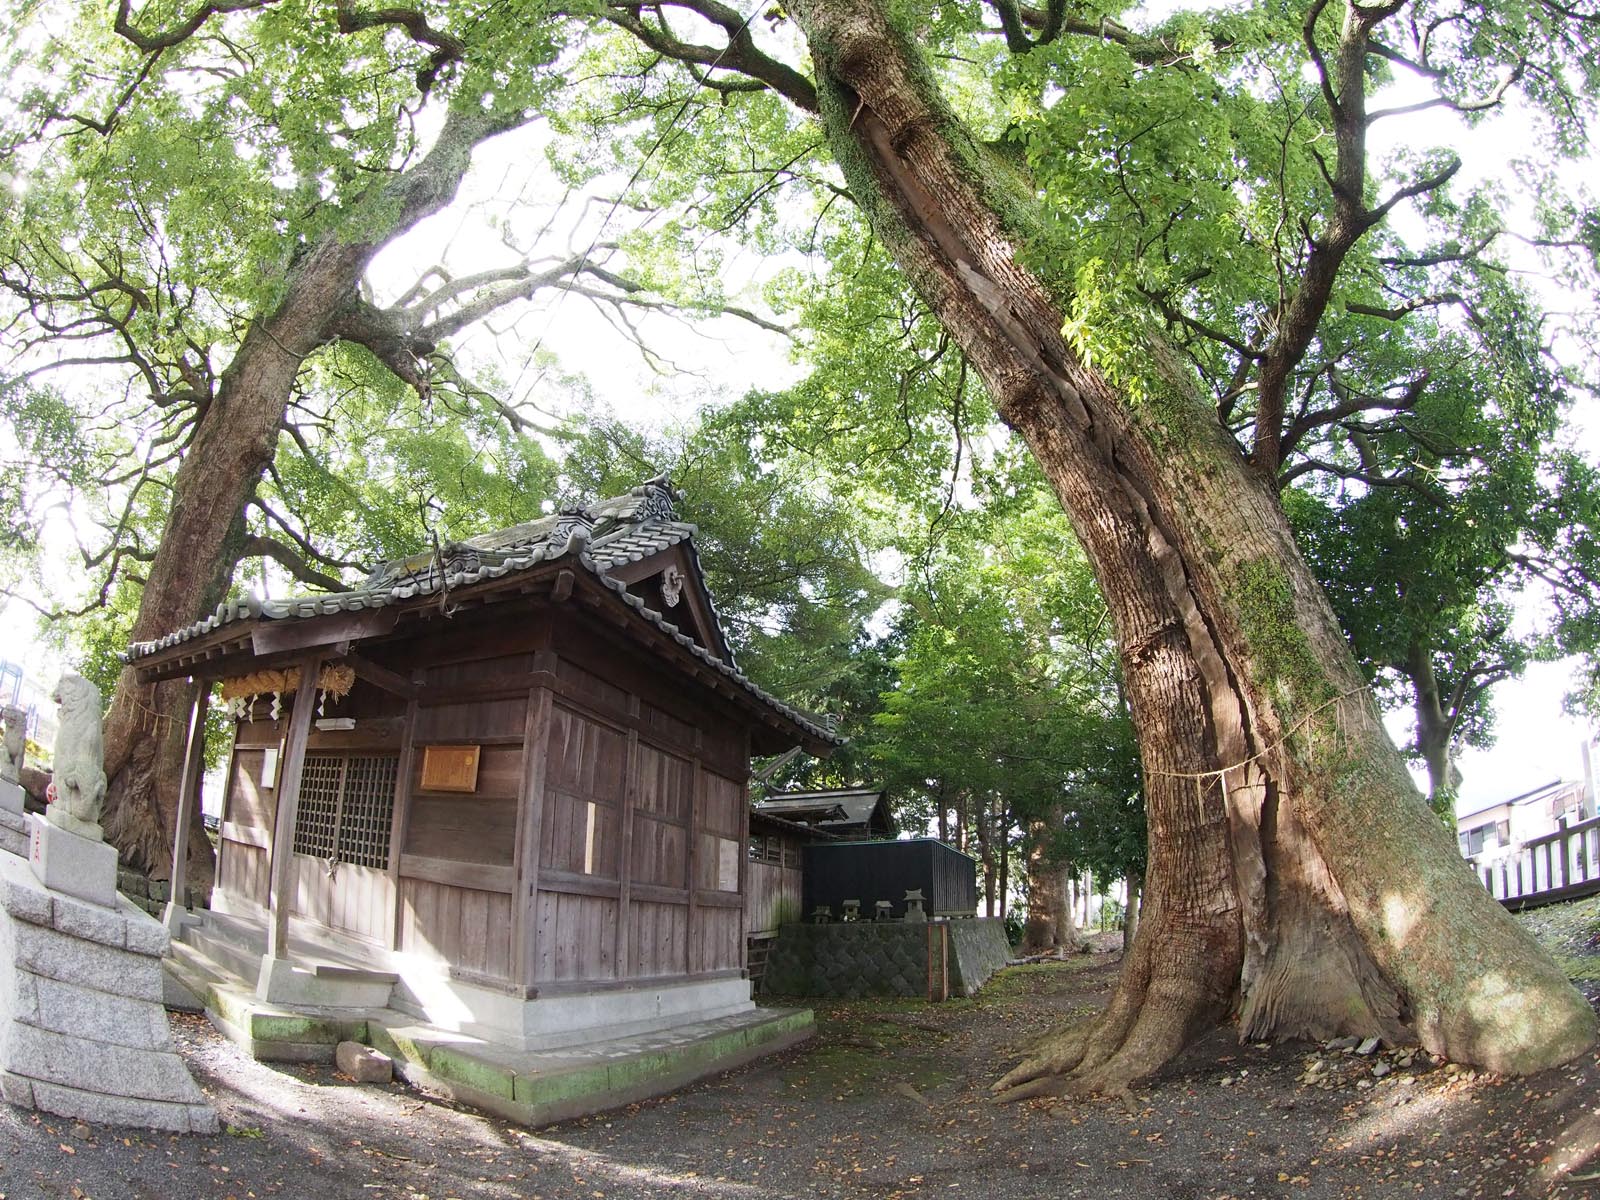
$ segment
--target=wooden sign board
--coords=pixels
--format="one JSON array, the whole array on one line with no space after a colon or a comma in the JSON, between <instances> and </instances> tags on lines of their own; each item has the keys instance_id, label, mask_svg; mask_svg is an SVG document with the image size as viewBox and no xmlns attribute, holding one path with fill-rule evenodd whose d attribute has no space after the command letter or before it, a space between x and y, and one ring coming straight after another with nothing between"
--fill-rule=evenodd
<instances>
[{"instance_id":1,"label":"wooden sign board","mask_svg":"<svg viewBox=\"0 0 1600 1200\"><path fill-rule=\"evenodd\" d=\"M424 790L471 793L476 790L481 746L476 745L464 746L435 746L424 746L420 787Z\"/></svg>"}]
</instances>

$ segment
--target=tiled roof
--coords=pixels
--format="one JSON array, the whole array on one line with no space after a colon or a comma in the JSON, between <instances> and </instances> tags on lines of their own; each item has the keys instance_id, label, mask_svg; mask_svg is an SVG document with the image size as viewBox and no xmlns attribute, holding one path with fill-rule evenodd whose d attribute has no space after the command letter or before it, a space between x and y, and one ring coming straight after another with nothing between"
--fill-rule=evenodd
<instances>
[{"instance_id":1,"label":"tiled roof","mask_svg":"<svg viewBox=\"0 0 1600 1200\"><path fill-rule=\"evenodd\" d=\"M212 615L158 639L130 644L126 657L134 662L233 622L257 618L272 620L312 617L385 608L439 593L486 582L566 557L579 564L657 628L754 697L823 741L839 745L843 740L810 717L765 692L738 670L729 653L725 658L706 650L608 573L684 542L699 573L692 537L697 527L675 519L670 481L651 480L626 495L441 547L436 551L393 560L377 567L360 587L346 592L275 600L229 600L220 605Z\"/></svg>"},{"instance_id":2,"label":"tiled roof","mask_svg":"<svg viewBox=\"0 0 1600 1200\"><path fill-rule=\"evenodd\" d=\"M802 792L774 793L752 804L752 811L775 817L783 817L824 826L835 824L869 824L884 794L882 789L853 788Z\"/></svg>"}]
</instances>

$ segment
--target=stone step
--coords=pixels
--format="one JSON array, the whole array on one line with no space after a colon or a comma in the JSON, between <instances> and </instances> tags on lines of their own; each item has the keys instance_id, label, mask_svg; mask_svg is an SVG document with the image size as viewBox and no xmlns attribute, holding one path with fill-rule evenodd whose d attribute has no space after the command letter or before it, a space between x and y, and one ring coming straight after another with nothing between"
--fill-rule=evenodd
<instances>
[{"instance_id":1,"label":"stone step","mask_svg":"<svg viewBox=\"0 0 1600 1200\"><path fill-rule=\"evenodd\" d=\"M264 949L259 929L221 914L205 914L200 924L186 928L182 936L183 943L235 976L251 984L258 978ZM295 966L308 972L320 982L335 986L348 984L352 990L350 1003L369 1007L373 1002L373 986L391 987L399 980L396 972L323 960L297 943L291 947Z\"/></svg>"},{"instance_id":2,"label":"stone step","mask_svg":"<svg viewBox=\"0 0 1600 1200\"><path fill-rule=\"evenodd\" d=\"M311 973L320 979L351 984L380 984L392 986L399 980L398 973L374 969L353 967L324 962L314 962L308 964Z\"/></svg>"},{"instance_id":3,"label":"stone step","mask_svg":"<svg viewBox=\"0 0 1600 1200\"><path fill-rule=\"evenodd\" d=\"M182 933L182 943L242 981L253 982L259 972L262 952L253 946L235 941L222 931L215 929L209 921L187 928Z\"/></svg>"}]
</instances>

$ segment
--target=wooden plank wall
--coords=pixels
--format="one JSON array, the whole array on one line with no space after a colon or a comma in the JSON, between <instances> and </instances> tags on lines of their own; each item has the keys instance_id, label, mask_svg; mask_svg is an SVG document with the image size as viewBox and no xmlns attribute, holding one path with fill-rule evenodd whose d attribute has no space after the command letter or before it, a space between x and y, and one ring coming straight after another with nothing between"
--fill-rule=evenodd
<instances>
[{"instance_id":1,"label":"wooden plank wall","mask_svg":"<svg viewBox=\"0 0 1600 1200\"><path fill-rule=\"evenodd\" d=\"M742 884L747 819L744 730L724 715L703 709L615 651L575 632L560 638L549 720L529 984L543 990L738 972L744 963Z\"/></svg>"},{"instance_id":2,"label":"wooden plank wall","mask_svg":"<svg viewBox=\"0 0 1600 1200\"><path fill-rule=\"evenodd\" d=\"M702 769L697 806L702 810L695 853L696 890L695 923L691 931L689 969L691 973L712 973L741 967L744 947L743 875L747 862L748 807L744 785L721 775Z\"/></svg>"},{"instance_id":3,"label":"wooden plank wall","mask_svg":"<svg viewBox=\"0 0 1600 1200\"><path fill-rule=\"evenodd\" d=\"M497 985L514 977L514 893L519 800L525 765L524 734L530 695L531 653L494 654L495 648L525 644L531 635L526 625L515 631L501 631L511 642L470 638L430 647L430 653L468 653L476 657L424 666L412 736L413 755L402 798L403 843L397 869L396 948L444 963L458 976ZM427 745L479 745L478 783L473 793L438 792L421 788L422 764Z\"/></svg>"},{"instance_id":4,"label":"wooden plank wall","mask_svg":"<svg viewBox=\"0 0 1600 1200\"><path fill-rule=\"evenodd\" d=\"M401 878L399 899L401 947L424 957L453 964L464 971L491 979L508 979L511 974L511 897L509 893L441 884L414 878Z\"/></svg>"},{"instance_id":5,"label":"wooden plank wall","mask_svg":"<svg viewBox=\"0 0 1600 1200\"><path fill-rule=\"evenodd\" d=\"M776 933L782 923L802 919L802 872L796 868L783 866L779 863L751 861L747 867L746 930L749 936L762 936Z\"/></svg>"},{"instance_id":6,"label":"wooden plank wall","mask_svg":"<svg viewBox=\"0 0 1600 1200\"><path fill-rule=\"evenodd\" d=\"M324 861L301 854L294 854L294 877L291 889L293 914L338 932L376 943L386 942L392 921L394 888L386 872L347 863L339 863L331 877Z\"/></svg>"}]
</instances>

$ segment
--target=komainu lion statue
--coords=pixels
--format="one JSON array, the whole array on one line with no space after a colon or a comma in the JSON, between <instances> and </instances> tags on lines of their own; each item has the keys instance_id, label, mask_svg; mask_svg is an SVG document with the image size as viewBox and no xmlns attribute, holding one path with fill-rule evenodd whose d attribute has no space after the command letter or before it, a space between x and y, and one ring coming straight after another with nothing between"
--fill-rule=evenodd
<instances>
[{"instance_id":1,"label":"komainu lion statue","mask_svg":"<svg viewBox=\"0 0 1600 1200\"><path fill-rule=\"evenodd\" d=\"M3 743L0 747L0 779L18 783L25 756L27 711L18 706L6 706L3 711L5 729Z\"/></svg>"},{"instance_id":2,"label":"komainu lion statue","mask_svg":"<svg viewBox=\"0 0 1600 1200\"><path fill-rule=\"evenodd\" d=\"M59 728L54 749L53 801L47 808L47 819L62 829L97 840L103 836L99 822L106 792L100 691L94 684L79 675L68 673L58 681L52 697L60 706Z\"/></svg>"}]
</instances>

